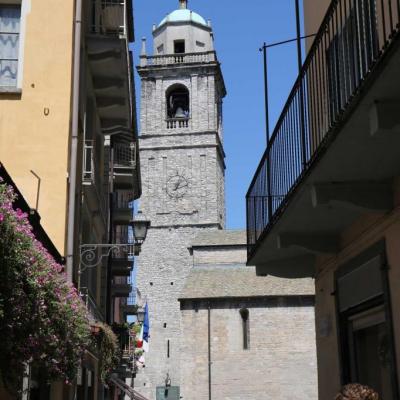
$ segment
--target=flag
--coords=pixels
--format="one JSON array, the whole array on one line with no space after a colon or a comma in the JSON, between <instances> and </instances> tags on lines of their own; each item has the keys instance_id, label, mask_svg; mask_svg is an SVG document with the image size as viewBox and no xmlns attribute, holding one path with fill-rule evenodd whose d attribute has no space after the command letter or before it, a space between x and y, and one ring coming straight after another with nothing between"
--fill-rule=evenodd
<instances>
[{"instance_id":1,"label":"flag","mask_svg":"<svg viewBox=\"0 0 400 400\"><path fill-rule=\"evenodd\" d=\"M142 348L143 346L143 335L144 327L142 323L141 329L139 335L136 339L136 348Z\"/></svg>"},{"instance_id":2,"label":"flag","mask_svg":"<svg viewBox=\"0 0 400 400\"><path fill-rule=\"evenodd\" d=\"M146 352L150 351L149 350L149 337L150 339L149 331L150 327L149 322L149 317L148 306L147 301L145 307L144 322L142 327L143 329L143 350Z\"/></svg>"}]
</instances>

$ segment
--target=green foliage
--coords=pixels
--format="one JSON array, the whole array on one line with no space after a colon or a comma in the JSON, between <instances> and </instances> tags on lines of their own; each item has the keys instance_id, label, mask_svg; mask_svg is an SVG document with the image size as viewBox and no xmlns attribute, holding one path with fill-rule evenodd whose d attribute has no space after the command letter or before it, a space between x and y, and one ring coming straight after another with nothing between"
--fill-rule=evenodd
<instances>
[{"instance_id":1,"label":"green foliage","mask_svg":"<svg viewBox=\"0 0 400 400\"><path fill-rule=\"evenodd\" d=\"M9 388L15 390L19 388L25 365L28 361L45 372L48 380L61 380L70 381L74 379L82 356L90 340L90 330L86 308L73 285L68 283L62 267L55 262L40 242L35 239L26 215L19 210L14 210L12 206L15 196L11 188L3 184L0 179L0 346L0 380Z\"/></svg>"},{"instance_id":2,"label":"green foliage","mask_svg":"<svg viewBox=\"0 0 400 400\"><path fill-rule=\"evenodd\" d=\"M99 356L99 362L100 378L104 383L108 380L110 375L113 370L117 368L120 360L120 352L118 339L114 332L108 325L98 322L95 324L100 328L100 332L95 336L95 340L98 348Z\"/></svg>"}]
</instances>

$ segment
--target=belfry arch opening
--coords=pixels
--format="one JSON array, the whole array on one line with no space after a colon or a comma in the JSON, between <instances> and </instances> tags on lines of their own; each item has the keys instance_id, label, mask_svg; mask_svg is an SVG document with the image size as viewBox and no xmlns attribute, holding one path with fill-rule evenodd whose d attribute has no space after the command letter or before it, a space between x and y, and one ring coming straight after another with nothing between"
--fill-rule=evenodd
<instances>
[{"instance_id":1,"label":"belfry arch opening","mask_svg":"<svg viewBox=\"0 0 400 400\"><path fill-rule=\"evenodd\" d=\"M167 118L172 119L187 119L190 117L189 90L183 85L174 85L170 88L169 88L166 94L167 110Z\"/></svg>"}]
</instances>

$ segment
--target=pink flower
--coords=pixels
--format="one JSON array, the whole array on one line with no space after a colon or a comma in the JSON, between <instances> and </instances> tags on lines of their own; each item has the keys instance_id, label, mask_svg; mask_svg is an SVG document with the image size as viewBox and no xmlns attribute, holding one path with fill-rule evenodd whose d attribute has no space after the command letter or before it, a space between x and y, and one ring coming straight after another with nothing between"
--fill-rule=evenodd
<instances>
[{"instance_id":1,"label":"pink flower","mask_svg":"<svg viewBox=\"0 0 400 400\"><path fill-rule=\"evenodd\" d=\"M0 213L0 223L4 221L4 218L5 220L4 214Z\"/></svg>"}]
</instances>

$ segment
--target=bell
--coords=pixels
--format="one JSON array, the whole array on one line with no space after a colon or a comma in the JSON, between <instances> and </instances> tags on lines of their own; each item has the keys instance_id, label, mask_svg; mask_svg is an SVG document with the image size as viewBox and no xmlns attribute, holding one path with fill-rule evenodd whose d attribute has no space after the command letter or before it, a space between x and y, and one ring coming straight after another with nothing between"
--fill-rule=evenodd
<instances>
[{"instance_id":1,"label":"bell","mask_svg":"<svg viewBox=\"0 0 400 400\"><path fill-rule=\"evenodd\" d=\"M178 107L175 113L175 118L185 118L186 116L183 109L181 108L183 107Z\"/></svg>"}]
</instances>

